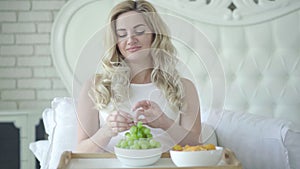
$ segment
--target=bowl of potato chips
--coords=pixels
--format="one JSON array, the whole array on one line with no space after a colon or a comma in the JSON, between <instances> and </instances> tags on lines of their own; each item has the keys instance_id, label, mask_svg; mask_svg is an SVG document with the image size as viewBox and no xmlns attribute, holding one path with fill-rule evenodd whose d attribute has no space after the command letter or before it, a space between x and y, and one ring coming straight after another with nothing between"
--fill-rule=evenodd
<instances>
[{"instance_id":1,"label":"bowl of potato chips","mask_svg":"<svg viewBox=\"0 0 300 169\"><path fill-rule=\"evenodd\" d=\"M207 144L203 145L198 145L194 146L186 145L185 146L175 145L170 152L171 159L176 166L179 167L183 167L204 166L212 166L217 165L220 161L222 157L223 151L223 147L218 147L212 144Z\"/></svg>"}]
</instances>

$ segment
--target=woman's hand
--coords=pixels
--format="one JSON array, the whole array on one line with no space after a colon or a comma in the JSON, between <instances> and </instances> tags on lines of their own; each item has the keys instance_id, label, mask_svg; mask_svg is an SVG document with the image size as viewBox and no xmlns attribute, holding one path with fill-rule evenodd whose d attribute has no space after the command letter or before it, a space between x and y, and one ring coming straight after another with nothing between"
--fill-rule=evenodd
<instances>
[{"instance_id":1,"label":"woman's hand","mask_svg":"<svg viewBox=\"0 0 300 169\"><path fill-rule=\"evenodd\" d=\"M156 128L161 128L165 130L170 126L165 127L170 123L171 120L164 114L164 113L159 106L159 105L152 101L147 100L143 100L136 103L133 108L133 111L136 111L136 115L135 117L136 121L141 121L151 127Z\"/></svg>"},{"instance_id":2,"label":"woman's hand","mask_svg":"<svg viewBox=\"0 0 300 169\"><path fill-rule=\"evenodd\" d=\"M134 124L132 116L129 113L118 110L119 111L115 111L111 113L110 113L106 120L106 125L111 131L112 136L116 136L119 132L122 132L126 130L130 129L130 127Z\"/></svg>"}]
</instances>

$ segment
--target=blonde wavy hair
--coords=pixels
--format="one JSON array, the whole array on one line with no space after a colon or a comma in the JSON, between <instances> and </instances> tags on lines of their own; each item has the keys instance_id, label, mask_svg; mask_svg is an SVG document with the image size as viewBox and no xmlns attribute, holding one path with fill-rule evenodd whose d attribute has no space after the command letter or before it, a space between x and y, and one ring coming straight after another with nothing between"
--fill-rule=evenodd
<instances>
[{"instance_id":1,"label":"blonde wavy hair","mask_svg":"<svg viewBox=\"0 0 300 169\"><path fill-rule=\"evenodd\" d=\"M151 54L153 61L153 69L151 75L151 81L160 89L161 89L167 100L171 108L175 111L181 110L183 103L182 101L184 94L183 86L179 74L174 65L176 65L178 61L176 57L176 51L170 39L168 30L166 25L157 13L156 9L148 2L143 0L138 0L134 1L130 0L125 1L120 3L113 8L110 14L109 19L110 26L107 31L106 44L107 51L105 55L102 59L102 73L95 76L93 86L89 94L94 102L97 109L104 109L110 102L121 103L128 95L128 89L130 82L130 69L126 64L117 46L116 26L115 22L120 14L130 11L135 11L142 14L148 26L153 33L153 41L151 45Z\"/></svg>"}]
</instances>

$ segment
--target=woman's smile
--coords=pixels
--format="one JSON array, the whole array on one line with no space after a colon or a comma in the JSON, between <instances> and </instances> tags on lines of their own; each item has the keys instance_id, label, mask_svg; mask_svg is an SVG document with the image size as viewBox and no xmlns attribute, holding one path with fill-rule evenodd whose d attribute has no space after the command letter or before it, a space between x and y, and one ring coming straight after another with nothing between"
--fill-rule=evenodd
<instances>
[{"instance_id":1,"label":"woman's smile","mask_svg":"<svg viewBox=\"0 0 300 169\"><path fill-rule=\"evenodd\" d=\"M127 51L132 53L137 51L141 49L143 47L139 46L134 46L127 48Z\"/></svg>"}]
</instances>

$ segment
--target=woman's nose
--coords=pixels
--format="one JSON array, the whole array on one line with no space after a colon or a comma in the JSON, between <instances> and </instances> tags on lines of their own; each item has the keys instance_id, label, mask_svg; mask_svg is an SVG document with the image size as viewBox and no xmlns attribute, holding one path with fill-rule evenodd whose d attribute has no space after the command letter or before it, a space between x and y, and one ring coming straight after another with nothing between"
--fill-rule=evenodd
<instances>
[{"instance_id":1,"label":"woman's nose","mask_svg":"<svg viewBox=\"0 0 300 169\"><path fill-rule=\"evenodd\" d=\"M127 44L135 44L137 41L136 36L134 34L130 34L127 40Z\"/></svg>"},{"instance_id":2,"label":"woman's nose","mask_svg":"<svg viewBox=\"0 0 300 169\"><path fill-rule=\"evenodd\" d=\"M127 44L135 44L137 41L136 37L133 35L131 36L129 36L127 40Z\"/></svg>"}]
</instances>

